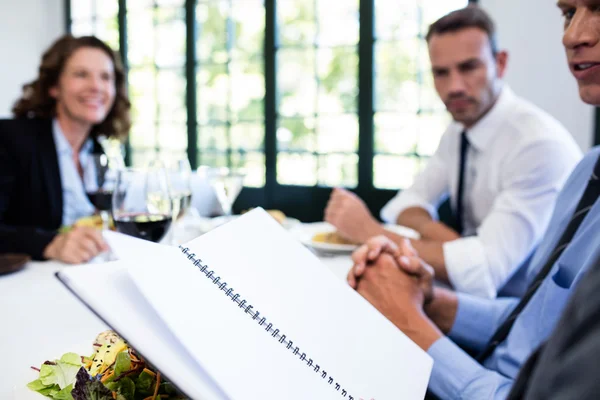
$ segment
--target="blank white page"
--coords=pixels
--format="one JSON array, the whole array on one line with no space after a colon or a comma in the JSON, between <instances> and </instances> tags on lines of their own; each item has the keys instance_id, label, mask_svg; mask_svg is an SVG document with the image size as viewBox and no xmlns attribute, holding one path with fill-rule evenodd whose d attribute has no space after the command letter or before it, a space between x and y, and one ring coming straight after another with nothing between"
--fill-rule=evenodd
<instances>
[{"instance_id":1,"label":"blank white page","mask_svg":"<svg viewBox=\"0 0 600 400\"><path fill-rule=\"evenodd\" d=\"M228 395L231 399L282 399L331 398L376 399L423 399L432 366L432 359L358 294L332 274L316 257L293 238L262 209L257 209L188 243L189 255L180 254L176 260L170 251L150 251L141 255L136 267L130 269L134 282L187 350ZM274 329L287 337L282 345L279 336L273 338ZM258 325L263 316L268 320L262 325ZM196 267L193 259L203 260ZM204 273L200 269L203 264L208 266ZM294 341L288 350L287 340ZM231 297L239 293L235 303ZM254 320L256 310L261 315ZM273 324L267 333L268 323Z\"/></svg>"}]
</instances>

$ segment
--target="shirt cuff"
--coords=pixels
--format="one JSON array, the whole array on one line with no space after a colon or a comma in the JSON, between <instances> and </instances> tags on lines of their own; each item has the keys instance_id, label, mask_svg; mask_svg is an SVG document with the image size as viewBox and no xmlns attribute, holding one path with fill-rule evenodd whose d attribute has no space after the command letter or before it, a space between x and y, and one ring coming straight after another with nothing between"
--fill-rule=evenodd
<instances>
[{"instance_id":1,"label":"shirt cuff","mask_svg":"<svg viewBox=\"0 0 600 400\"><path fill-rule=\"evenodd\" d=\"M425 201L420 197L410 193L410 189L408 189L398 194L381 209L380 216L383 221L392 224L397 224L397 220L400 214L406 209L412 207L419 207L425 209L431 216L435 220L439 219L436 207Z\"/></svg>"},{"instance_id":2,"label":"shirt cuff","mask_svg":"<svg viewBox=\"0 0 600 400\"><path fill-rule=\"evenodd\" d=\"M486 345L498 326L505 318L519 300L512 298L495 299L493 300L485 299L462 293L457 294L458 300L458 308L454 323L448 336L457 343L463 346L476 351L481 351Z\"/></svg>"},{"instance_id":3,"label":"shirt cuff","mask_svg":"<svg viewBox=\"0 0 600 400\"><path fill-rule=\"evenodd\" d=\"M456 399L463 398L462 393L465 388L473 378L483 367L473 359L448 338L444 337L437 340L429 349L427 353L433 358L434 362L429 384L429 389L440 398Z\"/></svg>"},{"instance_id":4,"label":"shirt cuff","mask_svg":"<svg viewBox=\"0 0 600 400\"><path fill-rule=\"evenodd\" d=\"M466 237L443 243L443 251L446 269L451 283L457 292L463 292L486 298L495 298L497 293L497 289L493 282L490 272L486 254L480 240L476 237Z\"/></svg>"}]
</instances>

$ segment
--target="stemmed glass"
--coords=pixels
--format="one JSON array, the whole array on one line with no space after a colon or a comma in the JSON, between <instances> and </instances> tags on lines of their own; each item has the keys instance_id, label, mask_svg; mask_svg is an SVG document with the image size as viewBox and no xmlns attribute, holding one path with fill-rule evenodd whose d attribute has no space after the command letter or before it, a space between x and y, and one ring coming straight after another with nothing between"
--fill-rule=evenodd
<instances>
[{"instance_id":1,"label":"stemmed glass","mask_svg":"<svg viewBox=\"0 0 600 400\"><path fill-rule=\"evenodd\" d=\"M192 170L187 157L174 158L167 166L167 172L169 177L169 181L171 189L171 194L174 204L177 209L177 215L174 215L175 219L179 220L187 213L190 207L192 194L191 187L191 178Z\"/></svg>"},{"instance_id":2,"label":"stemmed glass","mask_svg":"<svg viewBox=\"0 0 600 400\"><path fill-rule=\"evenodd\" d=\"M173 216L173 206L166 171L160 168L142 169L129 168L120 170L117 175L116 185L112 203L113 217L117 231L139 238L157 242L163 239L171 224Z\"/></svg>"},{"instance_id":3,"label":"stemmed glass","mask_svg":"<svg viewBox=\"0 0 600 400\"><path fill-rule=\"evenodd\" d=\"M110 160L108 156L104 154L92 154L89 155L84 167L83 182L86 193L89 200L99 212L102 222L103 231L109 229L110 212L112 204L112 197L115 185L118 165Z\"/></svg>"},{"instance_id":4,"label":"stemmed glass","mask_svg":"<svg viewBox=\"0 0 600 400\"><path fill-rule=\"evenodd\" d=\"M232 208L233 204L242 190L245 176L245 172L240 169L237 170L224 167L212 168L207 171L208 179L212 187L221 206L225 219L229 219L232 215Z\"/></svg>"}]
</instances>

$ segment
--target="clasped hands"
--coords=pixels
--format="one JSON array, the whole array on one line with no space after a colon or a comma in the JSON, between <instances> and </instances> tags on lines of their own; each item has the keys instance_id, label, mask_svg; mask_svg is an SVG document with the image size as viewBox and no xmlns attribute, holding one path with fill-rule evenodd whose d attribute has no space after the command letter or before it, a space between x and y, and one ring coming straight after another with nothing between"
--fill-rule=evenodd
<instances>
[{"instance_id":1,"label":"clasped hands","mask_svg":"<svg viewBox=\"0 0 600 400\"><path fill-rule=\"evenodd\" d=\"M433 268L420 259L407 238L398 245L385 236L377 236L370 239L352 254L353 265L347 277L348 283L352 287L417 344L425 350L442 335L425 314L423 307L432 301L434 296L433 283L434 275Z\"/></svg>"}]
</instances>

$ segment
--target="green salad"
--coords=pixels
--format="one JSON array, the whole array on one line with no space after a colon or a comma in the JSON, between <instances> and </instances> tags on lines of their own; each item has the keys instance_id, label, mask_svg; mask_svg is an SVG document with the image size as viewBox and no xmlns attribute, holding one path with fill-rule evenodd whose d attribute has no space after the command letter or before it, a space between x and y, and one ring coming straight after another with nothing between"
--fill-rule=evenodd
<instances>
[{"instance_id":1,"label":"green salad","mask_svg":"<svg viewBox=\"0 0 600 400\"><path fill-rule=\"evenodd\" d=\"M31 367L39 372L39 378L27 384L28 388L54 400L144 400L185 399L170 382L166 381L162 376L139 355L120 337L114 331L107 331L99 334L94 343L94 352L90 357L80 356L74 353L67 353L57 360L44 362L40 368Z\"/></svg>"}]
</instances>

